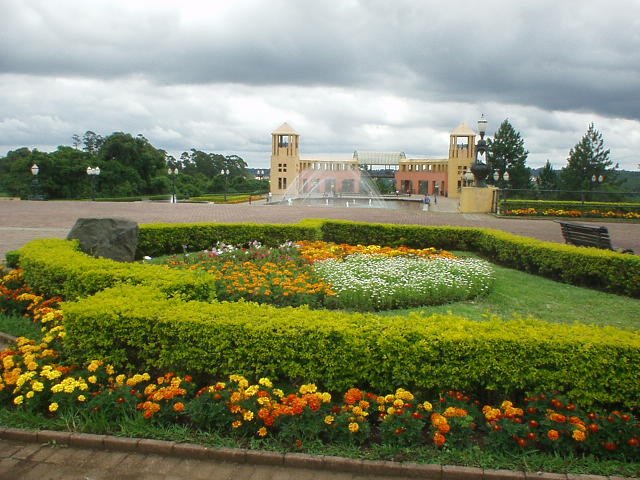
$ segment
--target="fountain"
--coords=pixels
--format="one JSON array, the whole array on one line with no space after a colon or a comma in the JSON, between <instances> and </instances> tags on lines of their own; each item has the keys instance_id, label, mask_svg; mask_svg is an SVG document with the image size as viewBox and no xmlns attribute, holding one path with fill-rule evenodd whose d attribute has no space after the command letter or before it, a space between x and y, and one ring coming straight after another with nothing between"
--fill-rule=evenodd
<instances>
[{"instance_id":1,"label":"fountain","mask_svg":"<svg viewBox=\"0 0 640 480\"><path fill-rule=\"evenodd\" d=\"M325 169L308 169L301 172L291 183L283 195L283 202L286 201L288 205L341 206L352 208L397 208L399 203L395 197L390 201L386 200L380 193L373 180L365 170L355 169L339 169L335 170ZM357 201L360 199L367 199L367 201Z\"/></svg>"}]
</instances>

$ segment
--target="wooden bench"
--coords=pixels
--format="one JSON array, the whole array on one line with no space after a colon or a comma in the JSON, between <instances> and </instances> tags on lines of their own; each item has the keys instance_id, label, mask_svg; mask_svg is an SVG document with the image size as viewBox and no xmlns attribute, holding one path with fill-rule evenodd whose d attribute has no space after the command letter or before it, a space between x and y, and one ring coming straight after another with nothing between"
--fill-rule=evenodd
<instances>
[{"instance_id":1,"label":"wooden bench","mask_svg":"<svg viewBox=\"0 0 640 480\"><path fill-rule=\"evenodd\" d=\"M608 230L606 227L566 222L559 221L565 242L573 245L580 246L594 247L604 249L614 250Z\"/></svg>"}]
</instances>

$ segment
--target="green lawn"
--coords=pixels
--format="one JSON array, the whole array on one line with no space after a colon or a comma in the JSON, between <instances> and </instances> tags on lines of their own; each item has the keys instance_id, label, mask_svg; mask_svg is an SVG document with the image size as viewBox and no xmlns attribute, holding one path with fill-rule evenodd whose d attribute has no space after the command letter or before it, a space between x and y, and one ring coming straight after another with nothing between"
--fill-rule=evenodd
<instances>
[{"instance_id":1,"label":"green lawn","mask_svg":"<svg viewBox=\"0 0 640 480\"><path fill-rule=\"evenodd\" d=\"M42 338L43 334L42 335L40 324L35 324L31 319L14 315L7 315L0 313L0 332L6 333L17 337L20 336L24 336L38 341Z\"/></svg>"},{"instance_id":2,"label":"green lawn","mask_svg":"<svg viewBox=\"0 0 640 480\"><path fill-rule=\"evenodd\" d=\"M386 315L395 315L410 312L420 312L426 316L435 313L451 313L474 319L481 320L495 314L507 319L517 315L526 317L531 316L551 322L566 323L578 322L596 325L606 325L629 329L640 330L640 300L573 286L553 281L537 276L511 269L495 266L496 280L494 288L487 296L475 300L453 303L439 306L382 312Z\"/></svg>"}]
</instances>

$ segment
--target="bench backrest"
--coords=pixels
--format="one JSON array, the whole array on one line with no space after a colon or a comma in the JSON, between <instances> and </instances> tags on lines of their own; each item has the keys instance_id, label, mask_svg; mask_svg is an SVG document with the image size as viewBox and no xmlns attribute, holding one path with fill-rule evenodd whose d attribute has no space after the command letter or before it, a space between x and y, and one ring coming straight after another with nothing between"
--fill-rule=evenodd
<instances>
[{"instance_id":1,"label":"bench backrest","mask_svg":"<svg viewBox=\"0 0 640 480\"><path fill-rule=\"evenodd\" d=\"M561 226L562 233L566 243L570 243L574 245L583 246L587 246L613 250L609 233L606 227L579 224L563 222L559 222Z\"/></svg>"}]
</instances>

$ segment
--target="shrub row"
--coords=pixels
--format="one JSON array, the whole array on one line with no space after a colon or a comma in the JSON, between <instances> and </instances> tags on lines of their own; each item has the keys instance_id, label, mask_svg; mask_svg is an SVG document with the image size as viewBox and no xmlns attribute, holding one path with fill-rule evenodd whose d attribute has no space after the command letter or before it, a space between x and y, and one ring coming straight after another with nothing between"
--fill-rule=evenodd
<instances>
[{"instance_id":1,"label":"shrub row","mask_svg":"<svg viewBox=\"0 0 640 480\"><path fill-rule=\"evenodd\" d=\"M543 200L521 199L507 199L504 203L509 210L533 208L540 211L549 209L562 210L570 210L585 211L598 210L604 212L612 211L619 212L640 212L640 202L609 202L587 201Z\"/></svg>"},{"instance_id":2,"label":"shrub row","mask_svg":"<svg viewBox=\"0 0 640 480\"><path fill-rule=\"evenodd\" d=\"M506 321L494 319L481 323L450 315L394 317L309 310L305 308L278 308L246 302L220 303L185 302L167 298L152 287L120 285L78 302L63 304L67 335L64 346L72 360L81 363L102 357L118 366L151 369L168 369L182 373L221 376L237 373L253 378L266 377L283 382L314 382L332 391L342 391L355 385L381 391L391 391L400 386L417 391L437 391L448 388L470 391L496 391L507 394L528 391L560 391L584 405L605 404L640 405L640 385L637 368L640 361L640 334L607 327L557 325L531 319Z\"/></svg>"},{"instance_id":3,"label":"shrub row","mask_svg":"<svg viewBox=\"0 0 640 480\"><path fill-rule=\"evenodd\" d=\"M66 299L71 300L92 295L111 286L121 283L151 285L168 295L189 299L211 300L215 298L215 283L211 277L188 271L179 271L161 266L132 263L124 263L102 258L97 259L80 252L77 240L70 241L58 239L45 239L31 241L20 250L20 266L24 271L25 281L38 292L50 296L62 295Z\"/></svg>"},{"instance_id":4,"label":"shrub row","mask_svg":"<svg viewBox=\"0 0 640 480\"><path fill-rule=\"evenodd\" d=\"M141 226L137 255L140 259L147 255L153 257L166 254L182 252L185 248L189 251L201 251L215 246L217 241L222 241L228 244L237 245L246 244L255 240L270 246L277 246L287 241L298 240L312 240L320 238L319 221L301 221L296 224L259 224L243 223L231 224L209 223L173 224L150 224Z\"/></svg>"},{"instance_id":5,"label":"shrub row","mask_svg":"<svg viewBox=\"0 0 640 480\"><path fill-rule=\"evenodd\" d=\"M490 229L459 227L433 227L361 223L342 221L324 221L321 226L323 239L340 243L358 243L396 246L405 245L416 248L434 246L438 248L473 251L496 263L563 282L632 297L640 298L640 256L620 253L602 249L578 247L539 240Z\"/></svg>"}]
</instances>

